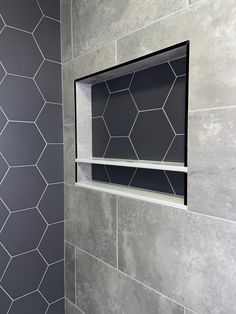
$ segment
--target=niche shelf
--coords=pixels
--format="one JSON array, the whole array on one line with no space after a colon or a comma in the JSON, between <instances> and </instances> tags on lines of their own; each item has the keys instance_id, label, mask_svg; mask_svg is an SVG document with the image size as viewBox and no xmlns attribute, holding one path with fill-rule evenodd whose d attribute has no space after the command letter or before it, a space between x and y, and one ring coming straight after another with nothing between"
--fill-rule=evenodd
<instances>
[{"instance_id":1,"label":"niche shelf","mask_svg":"<svg viewBox=\"0 0 236 314\"><path fill-rule=\"evenodd\" d=\"M188 71L189 43L185 42L177 45L85 77L75 80L74 84L75 92L76 127L76 185L82 187L148 201L183 209L187 209L187 128L188 106Z\"/></svg>"}]
</instances>

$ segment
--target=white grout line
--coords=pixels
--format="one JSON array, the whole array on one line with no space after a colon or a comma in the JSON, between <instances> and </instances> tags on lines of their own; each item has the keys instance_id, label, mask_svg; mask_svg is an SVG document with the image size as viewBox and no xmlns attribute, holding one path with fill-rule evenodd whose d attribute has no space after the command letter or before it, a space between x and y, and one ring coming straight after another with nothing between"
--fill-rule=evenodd
<instances>
[{"instance_id":1,"label":"white grout line","mask_svg":"<svg viewBox=\"0 0 236 314\"><path fill-rule=\"evenodd\" d=\"M172 185L168 176L167 175L166 171L165 170L163 171L166 177L171 188L174 195L176 195L175 191Z\"/></svg>"}]
</instances>

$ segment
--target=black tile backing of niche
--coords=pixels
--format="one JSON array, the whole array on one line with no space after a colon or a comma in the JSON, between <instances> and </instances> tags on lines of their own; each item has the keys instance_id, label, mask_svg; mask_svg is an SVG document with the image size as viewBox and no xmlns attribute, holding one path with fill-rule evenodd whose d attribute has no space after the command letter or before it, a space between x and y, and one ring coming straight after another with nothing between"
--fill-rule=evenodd
<instances>
[{"instance_id":1,"label":"black tile backing of niche","mask_svg":"<svg viewBox=\"0 0 236 314\"><path fill-rule=\"evenodd\" d=\"M160 192L173 195L184 196L186 189L187 177L186 173L169 171L158 170L137 168L130 167L112 166L96 165L92 165L92 179L96 181L100 181L108 183L112 183L122 185Z\"/></svg>"}]
</instances>

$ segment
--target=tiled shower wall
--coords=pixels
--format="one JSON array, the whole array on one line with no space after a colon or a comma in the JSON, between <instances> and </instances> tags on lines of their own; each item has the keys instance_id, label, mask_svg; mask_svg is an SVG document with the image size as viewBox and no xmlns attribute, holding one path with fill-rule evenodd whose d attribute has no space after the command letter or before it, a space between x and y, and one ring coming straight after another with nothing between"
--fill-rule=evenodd
<instances>
[{"instance_id":1,"label":"tiled shower wall","mask_svg":"<svg viewBox=\"0 0 236 314\"><path fill-rule=\"evenodd\" d=\"M65 200L66 228L65 234L66 258L66 314L78 313L95 314L113 313L138 314L227 314L236 312L236 185L235 181L236 145L236 113L235 94L236 61L235 20L236 8L234 0L188 0L151 0L123 1L61 0L62 17L63 89L65 148ZM185 211L80 188L74 187L74 117L73 80L77 78L190 39L190 85L188 139L188 210Z\"/></svg>"},{"instance_id":2,"label":"tiled shower wall","mask_svg":"<svg viewBox=\"0 0 236 314\"><path fill-rule=\"evenodd\" d=\"M64 308L64 237L63 226L64 222L63 203L63 137L62 114L61 83L60 30L60 0L51 1L39 0L26 0L18 1L0 1L0 314L64 314Z\"/></svg>"}]
</instances>

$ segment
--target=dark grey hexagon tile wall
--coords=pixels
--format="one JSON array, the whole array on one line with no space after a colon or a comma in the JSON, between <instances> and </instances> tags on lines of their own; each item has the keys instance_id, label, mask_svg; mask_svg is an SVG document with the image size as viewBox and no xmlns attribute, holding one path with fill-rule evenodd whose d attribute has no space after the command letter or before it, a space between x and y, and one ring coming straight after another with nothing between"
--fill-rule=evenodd
<instances>
[{"instance_id":1,"label":"dark grey hexagon tile wall","mask_svg":"<svg viewBox=\"0 0 236 314\"><path fill-rule=\"evenodd\" d=\"M60 0L11 0L5 1L0 0L0 161L0 314L64 314L64 214L63 137L62 114L60 36Z\"/></svg>"},{"instance_id":2,"label":"dark grey hexagon tile wall","mask_svg":"<svg viewBox=\"0 0 236 314\"><path fill-rule=\"evenodd\" d=\"M145 160L185 163L186 155L186 143L187 81L187 56L183 56L152 67L103 82L92 85L92 119L93 157ZM186 188L186 175L182 173L154 170L93 165L92 170L92 176L94 180L120 184L177 195L184 195Z\"/></svg>"}]
</instances>

